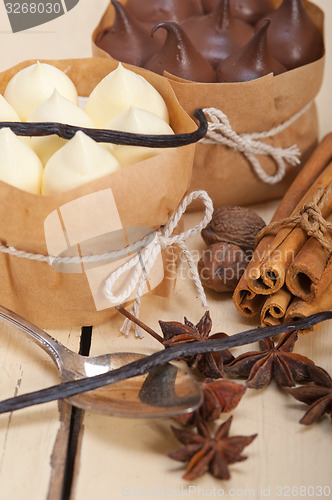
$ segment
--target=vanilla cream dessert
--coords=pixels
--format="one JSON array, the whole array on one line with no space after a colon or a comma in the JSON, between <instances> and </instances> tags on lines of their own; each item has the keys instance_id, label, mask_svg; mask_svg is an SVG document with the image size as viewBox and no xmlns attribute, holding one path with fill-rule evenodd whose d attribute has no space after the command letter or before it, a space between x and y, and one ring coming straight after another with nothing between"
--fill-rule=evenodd
<instances>
[{"instance_id":1,"label":"vanilla cream dessert","mask_svg":"<svg viewBox=\"0 0 332 500\"><path fill-rule=\"evenodd\" d=\"M118 67L110 73L97 85L88 98L85 109L86 112L98 128L105 128L110 120L127 109L131 105L147 110L157 115L168 123L169 121L167 106L164 100L160 94L146 79L130 70L124 68L120 62Z\"/></svg>"},{"instance_id":2,"label":"vanilla cream dessert","mask_svg":"<svg viewBox=\"0 0 332 500\"><path fill-rule=\"evenodd\" d=\"M41 182L43 170L42 164L37 155L18 137L8 128L4 128L0 130L0 179L9 184L26 191L35 194L40 194L41 190Z\"/></svg>"},{"instance_id":3,"label":"vanilla cream dessert","mask_svg":"<svg viewBox=\"0 0 332 500\"><path fill-rule=\"evenodd\" d=\"M0 94L0 121L9 122L19 122L21 121L18 115L11 105L7 102L5 98Z\"/></svg>"},{"instance_id":4,"label":"vanilla cream dessert","mask_svg":"<svg viewBox=\"0 0 332 500\"><path fill-rule=\"evenodd\" d=\"M84 133L80 131L61 148L51 156L46 165L44 171L42 183L42 195L53 195L75 188L98 178L109 174L121 169L120 164L113 155Z\"/></svg>"},{"instance_id":5,"label":"vanilla cream dessert","mask_svg":"<svg viewBox=\"0 0 332 500\"><path fill-rule=\"evenodd\" d=\"M54 122L72 125L87 128L94 128L93 122L83 110L64 97L55 89L52 95L35 109L32 114L28 117L27 122ZM45 165L51 156L68 141L56 135L41 137L31 137L27 142L39 157L44 165Z\"/></svg>"},{"instance_id":6,"label":"vanilla cream dessert","mask_svg":"<svg viewBox=\"0 0 332 500\"><path fill-rule=\"evenodd\" d=\"M64 72L49 64L39 62L23 69L13 76L7 85L4 96L7 101L16 111L22 121L26 121L31 114L40 104L51 96L55 89L64 97L75 104L78 104L78 94L75 86L68 76Z\"/></svg>"},{"instance_id":7,"label":"vanilla cream dessert","mask_svg":"<svg viewBox=\"0 0 332 500\"><path fill-rule=\"evenodd\" d=\"M174 134L172 129L163 119L151 112L131 106L127 110L113 118L106 126L107 129L116 130L133 133L154 135L165 134L170 135ZM153 148L137 146L118 145L114 145L112 151L114 155L123 167L146 159L161 153L161 148Z\"/></svg>"}]
</instances>

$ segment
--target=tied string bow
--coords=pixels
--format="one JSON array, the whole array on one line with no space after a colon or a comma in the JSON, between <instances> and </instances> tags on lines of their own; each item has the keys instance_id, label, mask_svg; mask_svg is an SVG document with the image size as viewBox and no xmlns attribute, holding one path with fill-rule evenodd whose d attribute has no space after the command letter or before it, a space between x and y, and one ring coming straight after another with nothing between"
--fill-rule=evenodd
<instances>
[{"instance_id":1,"label":"tied string bow","mask_svg":"<svg viewBox=\"0 0 332 500\"><path fill-rule=\"evenodd\" d=\"M146 236L140 242L141 246L141 250L113 272L107 279L105 285L105 295L107 299L114 303L124 303L136 289L134 304L131 313L138 319L142 295L149 277L149 274L155 263L158 255L161 250L175 244L179 246L188 264L190 273L196 287L198 294L203 306L207 307L207 299L193 257L186 244L186 240L199 233L211 220L213 213L213 205L211 200L205 191L195 191L186 196L176 211L171 217L165 226L154 233ZM205 208L205 214L202 220L196 226L177 235L173 233L186 209L195 199L200 199L204 202ZM124 291L119 295L115 295L113 291L115 284L120 277L132 269L134 270L130 283ZM126 319L121 329L123 333L128 334L131 327L131 321ZM135 335L141 337L142 333L139 327L135 324ZM136 249L137 244L126 246L126 250L130 252Z\"/></svg>"},{"instance_id":2,"label":"tied string bow","mask_svg":"<svg viewBox=\"0 0 332 500\"><path fill-rule=\"evenodd\" d=\"M296 215L288 217L283 220L273 222L262 229L258 234L255 241L255 247L266 234L279 230L284 227L289 226L293 228L297 226L301 228L309 237L313 237L319 241L321 245L331 253L332 251L332 241L329 235L332 231L332 223L329 222L323 217L322 212L323 207L328 199L332 194L332 182L326 189L322 188L318 188L311 202L306 202Z\"/></svg>"},{"instance_id":3,"label":"tied string bow","mask_svg":"<svg viewBox=\"0 0 332 500\"><path fill-rule=\"evenodd\" d=\"M204 138L200 140L200 143L213 144L218 144L226 146L237 152L242 153L248 160L259 179L263 182L267 184L273 185L281 181L285 175L286 169L286 162L293 166L300 163L300 149L295 145L285 148L276 147L261 141L261 139L266 139L274 136L281 132L290 126L308 110L312 104L311 102L288 120L268 131L257 133L250 133L237 134L233 129L226 114L220 110L212 107L203 109L204 112L208 119L208 131ZM277 167L274 174L270 175L264 171L256 155L266 155L271 157L275 162Z\"/></svg>"}]
</instances>

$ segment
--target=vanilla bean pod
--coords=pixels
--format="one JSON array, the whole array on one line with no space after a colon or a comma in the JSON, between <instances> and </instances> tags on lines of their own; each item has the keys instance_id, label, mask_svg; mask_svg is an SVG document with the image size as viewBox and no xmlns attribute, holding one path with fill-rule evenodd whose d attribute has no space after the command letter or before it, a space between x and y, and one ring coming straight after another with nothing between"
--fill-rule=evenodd
<instances>
[{"instance_id":1,"label":"vanilla bean pod","mask_svg":"<svg viewBox=\"0 0 332 500\"><path fill-rule=\"evenodd\" d=\"M156 367L176 359L183 357L202 353L215 352L252 343L281 333L307 329L321 322L332 319L332 311L321 312L300 320L269 327L251 329L225 338L212 340L203 342L193 342L189 344L180 344L171 348L157 352L119 368L100 375L63 383L44 389L11 398L0 402L0 414L43 403L59 399L66 398L104 386L112 384L130 378L147 373Z\"/></svg>"},{"instance_id":2,"label":"vanilla bean pod","mask_svg":"<svg viewBox=\"0 0 332 500\"><path fill-rule=\"evenodd\" d=\"M23 136L36 136L38 137L52 135L57 135L62 138L69 140L75 135L77 131L81 131L97 142L118 144L123 145L141 146L155 148L165 148L178 147L194 143L198 141L204 137L207 131L208 125L206 117L201 109L196 109L194 116L199 120L199 126L196 131L189 133L185 133L170 135L157 135L139 134L102 129L87 128L52 122L33 122L29 123L25 122L0 122L0 128L10 128L16 135Z\"/></svg>"}]
</instances>

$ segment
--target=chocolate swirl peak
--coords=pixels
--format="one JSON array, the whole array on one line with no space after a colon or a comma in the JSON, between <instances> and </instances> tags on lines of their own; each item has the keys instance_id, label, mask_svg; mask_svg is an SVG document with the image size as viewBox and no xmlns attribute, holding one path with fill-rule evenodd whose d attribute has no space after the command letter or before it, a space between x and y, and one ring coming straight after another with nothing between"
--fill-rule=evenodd
<instances>
[{"instance_id":1,"label":"chocolate swirl peak","mask_svg":"<svg viewBox=\"0 0 332 500\"><path fill-rule=\"evenodd\" d=\"M156 38L152 38L146 26L135 18L121 3L115 0L111 0L113 6L115 10L115 19L112 26L102 31L98 36L96 40L96 45L112 56L113 58L126 63L141 66L155 53L159 50L162 44L160 40Z\"/></svg>"},{"instance_id":2,"label":"chocolate swirl peak","mask_svg":"<svg viewBox=\"0 0 332 500\"><path fill-rule=\"evenodd\" d=\"M220 61L233 53L246 44L253 35L253 28L246 23L235 18L231 13L229 4L229 0L219 0L215 9L209 14L188 19L184 21L181 25L197 49L215 68Z\"/></svg>"},{"instance_id":3,"label":"chocolate swirl peak","mask_svg":"<svg viewBox=\"0 0 332 500\"><path fill-rule=\"evenodd\" d=\"M268 40L273 56L281 62L288 69L292 69L312 62L320 58L324 52L324 44L322 35L307 13L302 0L283 0L281 6L269 16L271 20L271 24L268 33Z\"/></svg>"},{"instance_id":4,"label":"chocolate swirl peak","mask_svg":"<svg viewBox=\"0 0 332 500\"><path fill-rule=\"evenodd\" d=\"M198 52L182 29L176 22L159 22L153 29L153 33L160 28L167 30L167 35L165 43L161 50L156 54L145 64L145 68L160 74L162 74L166 71L174 75L187 80L210 83L215 81L215 73L213 68L203 56Z\"/></svg>"},{"instance_id":5,"label":"chocolate swirl peak","mask_svg":"<svg viewBox=\"0 0 332 500\"><path fill-rule=\"evenodd\" d=\"M218 65L217 72L217 82L241 82L253 80L261 77L270 73L276 75L286 71L286 68L272 56L267 42L267 32L270 24L270 20L266 19L261 27L254 36L238 53L227 58Z\"/></svg>"}]
</instances>

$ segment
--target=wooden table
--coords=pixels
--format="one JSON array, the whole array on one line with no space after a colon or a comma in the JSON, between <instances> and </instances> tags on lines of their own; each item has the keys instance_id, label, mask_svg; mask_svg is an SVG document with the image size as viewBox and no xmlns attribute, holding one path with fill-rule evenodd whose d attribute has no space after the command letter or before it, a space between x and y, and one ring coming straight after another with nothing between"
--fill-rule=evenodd
<instances>
[{"instance_id":1,"label":"wooden table","mask_svg":"<svg viewBox=\"0 0 332 500\"><path fill-rule=\"evenodd\" d=\"M234 412L232 434L258 434L258 438L246 450L248 461L231 466L232 477L231 481L217 481L209 475L187 484L182 478L183 465L170 459L165 455L179 446L170 430L171 419L122 419L78 411L72 412L71 406L65 402L55 402L0 416L0 500L58 500L63 499L82 500L99 499L188 497L193 498L215 497L252 498L319 498L319 488L314 493L299 487L330 488L332 497L331 450L331 421L327 417L318 425L308 428L298 424L304 408L272 385L263 391L248 391L240 405ZM20 33L12 34L5 13L3 4L0 5L0 70L4 70L22 60L32 58L61 58L91 56L90 36L109 0L80 0L79 4L68 14L43 26ZM58 383L57 372L52 362L42 350L13 329L1 324L0 360L1 372L0 397L2 399ZM153 297L144 298L140 316L153 328L158 330L158 319L181 321L184 314L195 323L203 313L197 300L194 285L183 272L178 281L174 297L170 300ZM93 330L90 354L130 350L149 354L160 348L155 340L147 336L142 340L123 336L119 331L123 319L119 316L108 323ZM214 331L226 331L229 335L252 326L235 311L230 295L209 294L208 298ZM296 349L332 373L331 324L323 324L315 334L299 338ZM317 99L319 110L322 136L331 129L332 88L332 32L326 29L327 61L324 85ZM72 350L78 351L82 332L76 327L49 332ZM275 209L276 201L262 206L253 207L268 222ZM326 12L326 28L332 26L332 6L329 0L315 0ZM185 223L189 228L201 218L200 213L185 216ZM198 235L190 243L191 248L202 251L204 244Z\"/></svg>"}]
</instances>

